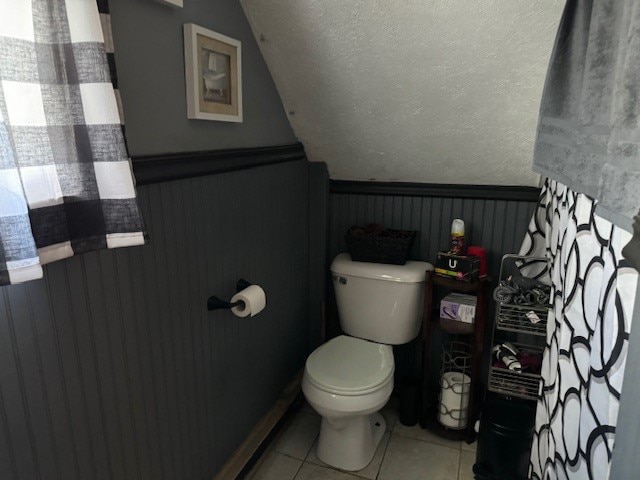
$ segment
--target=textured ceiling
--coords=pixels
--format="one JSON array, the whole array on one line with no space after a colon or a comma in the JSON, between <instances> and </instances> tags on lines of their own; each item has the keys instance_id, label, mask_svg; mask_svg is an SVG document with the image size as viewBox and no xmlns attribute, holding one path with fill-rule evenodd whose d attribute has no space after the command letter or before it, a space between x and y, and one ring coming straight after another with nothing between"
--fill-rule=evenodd
<instances>
[{"instance_id":1,"label":"textured ceiling","mask_svg":"<svg viewBox=\"0 0 640 480\"><path fill-rule=\"evenodd\" d=\"M304 145L310 160L327 162L332 179L480 184L535 185L539 179L530 168L539 104L547 65L564 2L559 0L420 0L241 0L287 111L295 133Z\"/></svg>"}]
</instances>

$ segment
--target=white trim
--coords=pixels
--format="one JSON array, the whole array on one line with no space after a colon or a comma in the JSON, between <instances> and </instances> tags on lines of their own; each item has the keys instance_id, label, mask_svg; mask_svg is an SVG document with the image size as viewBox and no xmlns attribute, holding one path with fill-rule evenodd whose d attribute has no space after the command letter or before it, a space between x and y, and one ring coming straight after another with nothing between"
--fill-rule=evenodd
<instances>
[{"instance_id":1,"label":"white trim","mask_svg":"<svg viewBox=\"0 0 640 480\"><path fill-rule=\"evenodd\" d=\"M131 233L120 233L108 234L106 235L107 247L108 249L134 246L139 246L145 244L144 235L142 232L133 232Z\"/></svg>"},{"instance_id":2,"label":"white trim","mask_svg":"<svg viewBox=\"0 0 640 480\"><path fill-rule=\"evenodd\" d=\"M223 121L239 123L243 121L242 106L242 65L241 42L237 40L207 29L192 23L184 24L184 51L187 107L187 118L193 119ZM198 34L209 37L233 46L237 48L237 67L238 115L216 114L201 112L198 107L198 100L197 43L196 39Z\"/></svg>"},{"instance_id":3,"label":"white trim","mask_svg":"<svg viewBox=\"0 0 640 480\"><path fill-rule=\"evenodd\" d=\"M6 265L9 277L10 284L16 284L38 279L43 277L43 269L39 262L38 258L15 261L7 261Z\"/></svg>"},{"instance_id":4,"label":"white trim","mask_svg":"<svg viewBox=\"0 0 640 480\"><path fill-rule=\"evenodd\" d=\"M43 265L74 256L74 252L71 245L71 241L66 241L56 244L55 244L40 248L39 247L37 251L40 259L40 264Z\"/></svg>"},{"instance_id":5,"label":"white trim","mask_svg":"<svg viewBox=\"0 0 640 480\"><path fill-rule=\"evenodd\" d=\"M183 6L183 0L155 0L166 5L182 8Z\"/></svg>"}]
</instances>

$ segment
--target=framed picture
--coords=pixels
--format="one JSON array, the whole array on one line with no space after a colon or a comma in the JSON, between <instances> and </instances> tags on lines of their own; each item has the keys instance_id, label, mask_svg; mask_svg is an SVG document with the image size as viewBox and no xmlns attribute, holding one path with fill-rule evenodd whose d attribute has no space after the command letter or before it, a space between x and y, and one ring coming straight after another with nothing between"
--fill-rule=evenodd
<instances>
[{"instance_id":1,"label":"framed picture","mask_svg":"<svg viewBox=\"0 0 640 480\"><path fill-rule=\"evenodd\" d=\"M241 64L241 42L194 24L184 24L185 67L187 111L187 117L191 119L212 120L234 122L242 122L242 87Z\"/></svg>"}]
</instances>

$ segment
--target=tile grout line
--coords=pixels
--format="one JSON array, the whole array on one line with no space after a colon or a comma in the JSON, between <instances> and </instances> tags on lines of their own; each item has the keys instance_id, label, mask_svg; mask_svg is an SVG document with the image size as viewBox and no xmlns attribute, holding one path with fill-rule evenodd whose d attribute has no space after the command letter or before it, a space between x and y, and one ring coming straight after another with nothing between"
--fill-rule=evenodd
<instances>
[{"instance_id":1,"label":"tile grout line","mask_svg":"<svg viewBox=\"0 0 640 480\"><path fill-rule=\"evenodd\" d=\"M276 436L271 440L270 444L261 457L260 462L262 465L265 459L270 455L274 454L281 455L292 460L301 461L301 463L291 480L295 480L306 460L313 446L319 435L317 433L310 448L302 459L298 458L286 453L276 450L275 447L280 439L291 426L295 417L300 414L304 414L308 416L315 416L312 414L304 411L300 408L283 426ZM261 468L254 471L251 478L255 477L255 476Z\"/></svg>"},{"instance_id":2,"label":"tile grout line","mask_svg":"<svg viewBox=\"0 0 640 480\"><path fill-rule=\"evenodd\" d=\"M379 480L381 470L384 463L391 439L393 434L393 430L395 427L395 421L394 424L389 433L382 457L378 471L375 477L375 480Z\"/></svg>"},{"instance_id":3,"label":"tile grout line","mask_svg":"<svg viewBox=\"0 0 640 480\"><path fill-rule=\"evenodd\" d=\"M314 463L308 460L310 454L319 437L319 433L314 440L314 442L311 447L293 479L295 480L300 471L300 470L305 463L318 467L334 471L345 474L352 477L363 480L367 480L367 477L364 477L352 472L336 468L326 464L322 461L322 465ZM391 438L392 431L390 430L384 432L383 437L387 435L387 440L384 446L384 450L381 461L375 476L373 480L377 480Z\"/></svg>"},{"instance_id":4,"label":"tile grout line","mask_svg":"<svg viewBox=\"0 0 640 480\"><path fill-rule=\"evenodd\" d=\"M319 435L319 432L315 437L310 447L300 465L297 471L292 480L296 480L301 470L305 463L308 463L307 460L313 448L313 447L318 439Z\"/></svg>"},{"instance_id":5,"label":"tile grout line","mask_svg":"<svg viewBox=\"0 0 640 480\"><path fill-rule=\"evenodd\" d=\"M304 460L303 460L297 470L292 479L292 480L296 480L305 462Z\"/></svg>"},{"instance_id":6,"label":"tile grout line","mask_svg":"<svg viewBox=\"0 0 640 480\"><path fill-rule=\"evenodd\" d=\"M409 436L396 432L396 427L399 421L397 418L393 427L390 432L389 441L387 445L387 450L389 444L391 440L391 435L395 435L404 439L413 441L417 441L431 445L447 448L452 450L457 451L457 455L458 459L456 480L460 480L460 476L462 465L462 441L458 443L457 447L454 447L437 443L419 438ZM380 480L379 475L386 456L386 449L384 454L376 480Z\"/></svg>"},{"instance_id":7,"label":"tile grout line","mask_svg":"<svg viewBox=\"0 0 640 480\"><path fill-rule=\"evenodd\" d=\"M401 437L407 439L419 441L425 443L442 447L447 448L458 451L461 451L461 446L456 447L448 446L450 445L445 445L431 441L405 435L392 431L393 434Z\"/></svg>"},{"instance_id":8,"label":"tile grout line","mask_svg":"<svg viewBox=\"0 0 640 480\"><path fill-rule=\"evenodd\" d=\"M391 440L394 435L398 438L425 443L429 445L455 450L458 452L457 457L458 462L456 479L460 480L460 476L462 472L462 442L458 442L457 446L444 445L432 441L405 435L396 431L396 429L399 425L399 421L397 417L387 432L382 435L388 435L376 474L375 473L374 480L380 480L381 470L387 459L387 455ZM300 473L306 463L311 465L311 466L342 473L350 477L363 480L365 478L353 472L346 471L332 467L323 463L319 464L309 461L310 456L319 437L319 431L302 459L286 453L280 452L271 447L265 453L265 457L269 454L277 454L301 462L292 478L294 480L301 478ZM311 413L300 410L296 414L306 414L303 416L315 416Z\"/></svg>"}]
</instances>

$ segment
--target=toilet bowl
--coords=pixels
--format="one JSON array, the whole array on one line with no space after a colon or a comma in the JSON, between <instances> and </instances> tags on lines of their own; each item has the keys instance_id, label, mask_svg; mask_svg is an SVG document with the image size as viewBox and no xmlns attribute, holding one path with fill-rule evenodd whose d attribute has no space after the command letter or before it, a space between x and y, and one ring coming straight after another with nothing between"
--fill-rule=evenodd
<instances>
[{"instance_id":1,"label":"toilet bowl","mask_svg":"<svg viewBox=\"0 0 640 480\"><path fill-rule=\"evenodd\" d=\"M338 336L315 350L307 360L301 388L308 402L322 417L321 429L316 453L319 459L328 464L341 469L350 471L359 470L369 464L386 429L386 423L379 411L388 401L393 389L394 358L391 346L346 336Z\"/></svg>"},{"instance_id":2,"label":"toilet bowl","mask_svg":"<svg viewBox=\"0 0 640 480\"><path fill-rule=\"evenodd\" d=\"M385 431L386 423L379 411L387 402L393 390L394 360L392 346L410 342L418 335L423 301L425 274L427 270L433 270L433 266L426 262L410 261L403 265L390 265L353 261L348 254L339 254L332 263L331 271L341 327L345 334L332 339L319 347L307 358L302 384L302 390L309 403L323 418L316 452L319 459L334 467L351 471L363 469L370 462Z\"/></svg>"}]
</instances>

